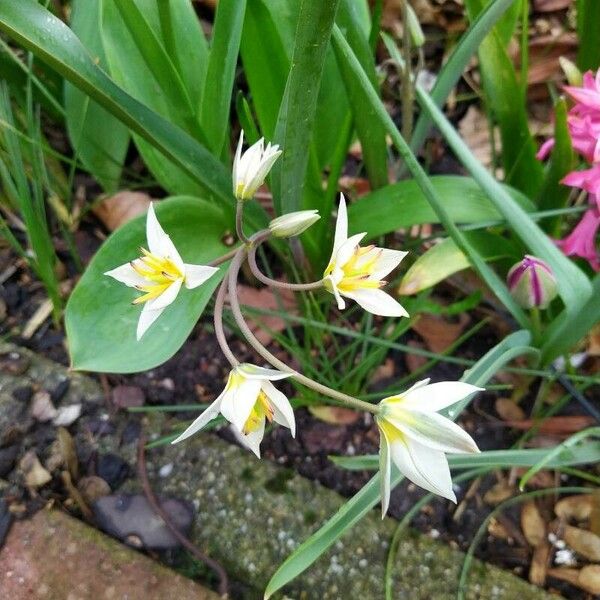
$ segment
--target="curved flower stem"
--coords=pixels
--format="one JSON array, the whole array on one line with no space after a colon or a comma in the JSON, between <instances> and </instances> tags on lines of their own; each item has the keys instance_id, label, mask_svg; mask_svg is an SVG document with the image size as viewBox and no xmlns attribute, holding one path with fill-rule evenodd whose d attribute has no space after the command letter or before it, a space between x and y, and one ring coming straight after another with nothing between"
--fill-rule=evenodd
<instances>
[{"instance_id":1,"label":"curved flower stem","mask_svg":"<svg viewBox=\"0 0 600 600\"><path fill-rule=\"evenodd\" d=\"M237 253L233 260L228 274L229 296L232 313L237 324L246 340L261 357L277 369L291 374L296 380L310 389L344 403L354 408L376 414L380 412L379 406L365 402L323 385L293 370L267 350L254 335L247 324L241 311L236 291L237 281L239 271L247 252L245 248ZM251 242L255 243L265 236L265 232L260 232L251 237Z\"/></svg>"},{"instance_id":2,"label":"curved flower stem","mask_svg":"<svg viewBox=\"0 0 600 600\"><path fill-rule=\"evenodd\" d=\"M244 201L237 200L236 209L236 233L239 240L246 244L252 243L251 241L245 234L243 230L243 219Z\"/></svg>"},{"instance_id":3,"label":"curved flower stem","mask_svg":"<svg viewBox=\"0 0 600 600\"><path fill-rule=\"evenodd\" d=\"M217 266L232 259L241 247L237 246L225 254L207 263L210 266Z\"/></svg>"},{"instance_id":4,"label":"curved flower stem","mask_svg":"<svg viewBox=\"0 0 600 600\"><path fill-rule=\"evenodd\" d=\"M257 245L253 244L249 250L248 255L248 262L251 271L256 278L267 286L294 291L311 291L319 289L323 287L323 284L322 280L304 284L295 284L278 281L268 277L261 272L256 260Z\"/></svg>"},{"instance_id":5,"label":"curved flower stem","mask_svg":"<svg viewBox=\"0 0 600 600\"><path fill-rule=\"evenodd\" d=\"M223 353L233 368L240 363L239 362L231 350L227 342L223 326L223 308L228 286L227 273L220 286L216 297L214 309L214 324L215 334L219 345Z\"/></svg>"}]
</instances>

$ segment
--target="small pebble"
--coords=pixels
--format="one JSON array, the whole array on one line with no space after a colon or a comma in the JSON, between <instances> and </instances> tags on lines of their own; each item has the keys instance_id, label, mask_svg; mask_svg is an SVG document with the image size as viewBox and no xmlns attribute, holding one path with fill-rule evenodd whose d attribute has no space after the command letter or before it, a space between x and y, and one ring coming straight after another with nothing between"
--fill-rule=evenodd
<instances>
[{"instance_id":1,"label":"small pebble","mask_svg":"<svg viewBox=\"0 0 600 600\"><path fill-rule=\"evenodd\" d=\"M169 463L164 465L159 469L159 476L165 478L169 476L172 472L174 467L173 463Z\"/></svg>"},{"instance_id":2,"label":"small pebble","mask_svg":"<svg viewBox=\"0 0 600 600\"><path fill-rule=\"evenodd\" d=\"M115 454L109 453L100 456L98 462L97 475L103 479L108 483L112 490L116 489L127 479L130 474L130 466L121 457Z\"/></svg>"},{"instance_id":3,"label":"small pebble","mask_svg":"<svg viewBox=\"0 0 600 600\"><path fill-rule=\"evenodd\" d=\"M54 403L58 403L64 397L70 386L70 379L64 379L59 382L57 386L51 391L50 396L53 402Z\"/></svg>"}]
</instances>

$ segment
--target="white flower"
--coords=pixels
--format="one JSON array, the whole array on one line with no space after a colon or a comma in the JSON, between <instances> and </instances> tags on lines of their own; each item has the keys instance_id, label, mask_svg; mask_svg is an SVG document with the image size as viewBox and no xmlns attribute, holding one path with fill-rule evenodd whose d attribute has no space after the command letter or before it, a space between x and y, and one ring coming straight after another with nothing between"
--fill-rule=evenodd
<instances>
[{"instance_id":1,"label":"white flower","mask_svg":"<svg viewBox=\"0 0 600 600\"><path fill-rule=\"evenodd\" d=\"M175 300L182 286L191 289L198 287L213 275L219 269L208 266L185 264L170 238L164 231L158 221L152 203L147 211L146 234L149 251L141 247L141 257L104 273L127 286L135 288L145 293L133 301L133 304L144 304L137 326L137 339L139 340L167 306Z\"/></svg>"},{"instance_id":2,"label":"white flower","mask_svg":"<svg viewBox=\"0 0 600 600\"><path fill-rule=\"evenodd\" d=\"M356 234L348 238L348 220L345 199L341 194L335 233L334 244L330 262L325 270L323 281L325 288L335 295L339 310L345 309L345 302L342 297L353 299L364 309L374 314L384 316L408 316L407 311L394 299L380 288L387 283L381 279L397 267L407 252L381 248L374 246L360 247L359 243L367 233Z\"/></svg>"},{"instance_id":3,"label":"white flower","mask_svg":"<svg viewBox=\"0 0 600 600\"><path fill-rule=\"evenodd\" d=\"M380 433L380 467L382 506L382 517L389 507L391 467L392 461L404 476L422 488L456 502L449 467L445 453L478 453L479 449L473 439L455 423L437 412L482 389L462 382L443 382L431 384L428 379L417 383L403 394L383 399L380 403L381 412L376 418Z\"/></svg>"},{"instance_id":4,"label":"white flower","mask_svg":"<svg viewBox=\"0 0 600 600\"><path fill-rule=\"evenodd\" d=\"M231 423L238 439L260 458L260 444L264 435L265 421L274 421L290 429L293 438L295 435L295 419L293 410L286 396L275 388L271 382L289 377L291 373L262 368L248 363L243 363L233 368L223 391L213 403L172 443L177 443L193 435L204 427L220 413Z\"/></svg>"},{"instance_id":5,"label":"white flower","mask_svg":"<svg viewBox=\"0 0 600 600\"><path fill-rule=\"evenodd\" d=\"M241 131L233 166L233 194L239 200L247 200L253 198L257 190L263 183L273 165L282 152L277 145L268 144L264 149L264 138L262 138L248 149L242 155L243 135L243 131Z\"/></svg>"},{"instance_id":6,"label":"white flower","mask_svg":"<svg viewBox=\"0 0 600 600\"><path fill-rule=\"evenodd\" d=\"M269 228L272 234L276 237L280 237L284 238L296 236L301 234L313 224L321 218L318 212L315 208L314 210L306 210L289 213L273 219L269 224Z\"/></svg>"}]
</instances>

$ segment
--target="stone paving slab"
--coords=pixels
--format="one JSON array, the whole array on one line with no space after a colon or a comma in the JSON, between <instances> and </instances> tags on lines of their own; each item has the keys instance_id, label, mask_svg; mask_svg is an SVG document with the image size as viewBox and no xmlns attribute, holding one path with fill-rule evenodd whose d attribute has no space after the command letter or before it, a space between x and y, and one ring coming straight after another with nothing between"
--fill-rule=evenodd
<instances>
[{"instance_id":1,"label":"stone paving slab","mask_svg":"<svg viewBox=\"0 0 600 600\"><path fill-rule=\"evenodd\" d=\"M244 599L252 600L262 598L265 585L274 571L288 555L345 502L338 494L268 461L259 461L249 452L227 443L208 432L175 446L168 446L147 451L147 467L155 492L188 500L196 506L197 512L191 538L201 549L223 564L231 578L243 583L245 587ZM302 575L284 590L288 598L307 600L383 599L383 577L388 545L397 523L389 517L383 520L375 509L369 514ZM413 531L400 544L395 572L394 598L417 600L444 600L455 598L458 578L464 555L448 546ZM474 560L466 594L467 600L549 600L558 598L500 569ZM135 468L135 444L121 444L126 418L114 420L115 431L96 440L100 452L117 452ZM32 364L29 372L20 377L41 377L71 376L61 367L26 352ZM4 390L15 387L14 377L0 372L0 423L3 414L14 413L14 398ZM102 407L100 389L91 379L75 374L80 392L87 385L85 396ZM150 434L164 430L164 415L152 414L143 419ZM132 478L119 491L140 491L139 483ZM85 428L86 417L82 417L70 430Z\"/></svg>"},{"instance_id":2,"label":"stone paving slab","mask_svg":"<svg viewBox=\"0 0 600 600\"><path fill-rule=\"evenodd\" d=\"M58 511L43 510L35 514L31 520L19 521L14 524L0 553L0 597L9 600L218 600L219 596L194 582L162 566L154 560L127 547L87 525Z\"/></svg>"}]
</instances>

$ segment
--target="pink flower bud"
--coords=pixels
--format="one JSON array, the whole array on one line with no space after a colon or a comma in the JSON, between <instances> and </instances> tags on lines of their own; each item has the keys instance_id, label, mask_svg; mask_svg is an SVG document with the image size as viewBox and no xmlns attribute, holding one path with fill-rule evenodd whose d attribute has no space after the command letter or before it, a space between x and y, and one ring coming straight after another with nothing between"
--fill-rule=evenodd
<instances>
[{"instance_id":1,"label":"pink flower bud","mask_svg":"<svg viewBox=\"0 0 600 600\"><path fill-rule=\"evenodd\" d=\"M546 308L557 295L557 283L549 265L537 257L526 255L522 260L511 268L507 276L507 284L512 295L519 305L525 308Z\"/></svg>"}]
</instances>

